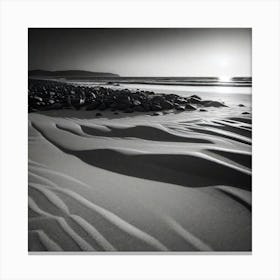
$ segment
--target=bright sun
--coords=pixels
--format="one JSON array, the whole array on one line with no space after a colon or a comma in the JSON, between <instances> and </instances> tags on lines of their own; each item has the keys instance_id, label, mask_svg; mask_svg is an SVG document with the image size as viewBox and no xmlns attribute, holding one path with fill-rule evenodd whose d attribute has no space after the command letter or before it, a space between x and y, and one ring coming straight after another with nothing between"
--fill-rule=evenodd
<instances>
[{"instance_id":1,"label":"bright sun","mask_svg":"<svg viewBox=\"0 0 280 280\"><path fill-rule=\"evenodd\" d=\"M227 82L231 81L231 77L229 76L220 76L219 79L219 81L223 82Z\"/></svg>"}]
</instances>

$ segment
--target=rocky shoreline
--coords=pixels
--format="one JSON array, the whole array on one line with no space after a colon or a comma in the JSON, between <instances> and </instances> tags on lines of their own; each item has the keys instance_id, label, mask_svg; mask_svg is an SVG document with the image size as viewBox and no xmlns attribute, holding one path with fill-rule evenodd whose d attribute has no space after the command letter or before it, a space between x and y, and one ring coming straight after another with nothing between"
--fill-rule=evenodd
<instances>
[{"instance_id":1,"label":"rocky shoreline","mask_svg":"<svg viewBox=\"0 0 280 280\"><path fill-rule=\"evenodd\" d=\"M197 95L192 95L188 97L184 97L174 94L161 94L150 91L137 90L133 91L126 89L119 89L107 88L99 86L91 87L75 85L56 81L38 80L29 80L28 85L28 112L32 112L50 110L69 109L74 108L79 111L82 108L89 111L94 110L108 110L115 111L116 115L118 110L125 113L142 112L149 112L154 111L155 115L157 111L173 110L182 111L193 111L195 110L206 111L205 107L228 107L223 103L210 100L203 100ZM100 116L100 113L96 113L96 116Z\"/></svg>"}]
</instances>

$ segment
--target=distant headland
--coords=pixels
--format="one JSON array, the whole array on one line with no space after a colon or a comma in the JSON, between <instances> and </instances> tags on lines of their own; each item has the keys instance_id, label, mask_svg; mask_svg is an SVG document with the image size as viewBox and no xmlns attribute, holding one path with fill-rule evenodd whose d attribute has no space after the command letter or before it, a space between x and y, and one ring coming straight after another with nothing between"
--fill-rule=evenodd
<instances>
[{"instance_id":1,"label":"distant headland","mask_svg":"<svg viewBox=\"0 0 280 280\"><path fill-rule=\"evenodd\" d=\"M29 77L41 77L60 78L66 78L79 77L83 78L100 77L120 77L118 76L120 75L111 73L103 72L96 72L80 70L69 70L53 71L43 70L37 69L39 70L32 70L28 72Z\"/></svg>"}]
</instances>

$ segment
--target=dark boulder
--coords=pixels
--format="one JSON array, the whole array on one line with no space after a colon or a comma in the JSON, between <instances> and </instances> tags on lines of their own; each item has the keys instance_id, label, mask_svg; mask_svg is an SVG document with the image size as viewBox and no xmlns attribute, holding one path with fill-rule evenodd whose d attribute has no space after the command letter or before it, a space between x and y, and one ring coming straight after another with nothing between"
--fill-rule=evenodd
<instances>
[{"instance_id":1,"label":"dark boulder","mask_svg":"<svg viewBox=\"0 0 280 280\"><path fill-rule=\"evenodd\" d=\"M161 108L165 110L172 109L173 108L173 104L169 101L163 101L161 105L163 107Z\"/></svg>"},{"instance_id":2,"label":"dark boulder","mask_svg":"<svg viewBox=\"0 0 280 280\"><path fill-rule=\"evenodd\" d=\"M156 95L151 98L151 102L154 104L160 104L165 101L163 96L157 95Z\"/></svg>"},{"instance_id":3,"label":"dark boulder","mask_svg":"<svg viewBox=\"0 0 280 280\"><path fill-rule=\"evenodd\" d=\"M33 108L29 106L28 107L28 113L36 112L37 111Z\"/></svg>"},{"instance_id":4,"label":"dark boulder","mask_svg":"<svg viewBox=\"0 0 280 280\"><path fill-rule=\"evenodd\" d=\"M116 108L119 110L125 110L129 108L130 106L130 104L124 103L119 102L119 104L118 102Z\"/></svg>"},{"instance_id":5,"label":"dark boulder","mask_svg":"<svg viewBox=\"0 0 280 280\"><path fill-rule=\"evenodd\" d=\"M88 98L92 99L90 100L95 100L96 98L96 97L95 93L91 92L88 94Z\"/></svg>"},{"instance_id":6,"label":"dark boulder","mask_svg":"<svg viewBox=\"0 0 280 280\"><path fill-rule=\"evenodd\" d=\"M186 104L185 107L186 110L196 110L196 106L195 108L194 106L190 104Z\"/></svg>"},{"instance_id":7,"label":"dark boulder","mask_svg":"<svg viewBox=\"0 0 280 280\"><path fill-rule=\"evenodd\" d=\"M88 110L95 110L100 104L100 102L96 101L94 101L94 102L87 106L86 109L86 110L90 111Z\"/></svg>"},{"instance_id":8,"label":"dark boulder","mask_svg":"<svg viewBox=\"0 0 280 280\"><path fill-rule=\"evenodd\" d=\"M120 95L118 99L119 103L126 104L131 104L131 99L129 95L125 92L126 93L122 93L124 94Z\"/></svg>"},{"instance_id":9,"label":"dark boulder","mask_svg":"<svg viewBox=\"0 0 280 280\"><path fill-rule=\"evenodd\" d=\"M237 106L241 107L245 107L245 105L244 104L240 104Z\"/></svg>"},{"instance_id":10,"label":"dark boulder","mask_svg":"<svg viewBox=\"0 0 280 280\"><path fill-rule=\"evenodd\" d=\"M143 106L139 105L135 107L134 106L134 110L138 112L144 112L145 110Z\"/></svg>"},{"instance_id":11,"label":"dark boulder","mask_svg":"<svg viewBox=\"0 0 280 280\"><path fill-rule=\"evenodd\" d=\"M158 111L162 110L162 106L161 108L160 104L152 104L151 106L151 110L154 111Z\"/></svg>"},{"instance_id":12,"label":"dark boulder","mask_svg":"<svg viewBox=\"0 0 280 280\"><path fill-rule=\"evenodd\" d=\"M34 100L35 99L40 102L44 101L43 100L43 98L38 96L34 96Z\"/></svg>"},{"instance_id":13,"label":"dark boulder","mask_svg":"<svg viewBox=\"0 0 280 280\"><path fill-rule=\"evenodd\" d=\"M147 103L142 103L142 106L144 110L144 112L147 112L151 110L151 108L149 104Z\"/></svg>"},{"instance_id":14,"label":"dark boulder","mask_svg":"<svg viewBox=\"0 0 280 280\"><path fill-rule=\"evenodd\" d=\"M178 104L175 108L176 110L181 111L185 111L185 106L179 105Z\"/></svg>"},{"instance_id":15,"label":"dark boulder","mask_svg":"<svg viewBox=\"0 0 280 280\"><path fill-rule=\"evenodd\" d=\"M214 101L206 100L205 101L201 101L201 103L199 103L205 107L227 107L226 105L218 101Z\"/></svg>"},{"instance_id":16,"label":"dark boulder","mask_svg":"<svg viewBox=\"0 0 280 280\"><path fill-rule=\"evenodd\" d=\"M142 103L138 100L133 100L132 103L133 106L140 106L141 104Z\"/></svg>"},{"instance_id":17,"label":"dark boulder","mask_svg":"<svg viewBox=\"0 0 280 280\"><path fill-rule=\"evenodd\" d=\"M109 107L113 109L115 109L119 106L118 105L116 102L112 102L114 103L111 103Z\"/></svg>"},{"instance_id":18,"label":"dark boulder","mask_svg":"<svg viewBox=\"0 0 280 280\"><path fill-rule=\"evenodd\" d=\"M169 101L173 101L180 96L176 95L177 94L167 94L166 96L165 94L165 99Z\"/></svg>"},{"instance_id":19,"label":"dark boulder","mask_svg":"<svg viewBox=\"0 0 280 280\"><path fill-rule=\"evenodd\" d=\"M54 103L56 104L53 104L49 106L48 107L49 110L62 109L63 107L63 105L59 103Z\"/></svg>"},{"instance_id":20,"label":"dark boulder","mask_svg":"<svg viewBox=\"0 0 280 280\"><path fill-rule=\"evenodd\" d=\"M195 97L190 97L189 99L188 97L188 102L192 104L200 104L201 103L201 99L199 99Z\"/></svg>"},{"instance_id":21,"label":"dark boulder","mask_svg":"<svg viewBox=\"0 0 280 280\"><path fill-rule=\"evenodd\" d=\"M96 113L96 117L99 117L103 115L100 113Z\"/></svg>"},{"instance_id":22,"label":"dark boulder","mask_svg":"<svg viewBox=\"0 0 280 280\"><path fill-rule=\"evenodd\" d=\"M193 98L201 100L201 99L202 98L197 95L193 95L189 97L192 98Z\"/></svg>"},{"instance_id":23,"label":"dark boulder","mask_svg":"<svg viewBox=\"0 0 280 280\"><path fill-rule=\"evenodd\" d=\"M183 98L177 98L176 100L176 104L177 103L181 105L184 105L188 102Z\"/></svg>"}]
</instances>

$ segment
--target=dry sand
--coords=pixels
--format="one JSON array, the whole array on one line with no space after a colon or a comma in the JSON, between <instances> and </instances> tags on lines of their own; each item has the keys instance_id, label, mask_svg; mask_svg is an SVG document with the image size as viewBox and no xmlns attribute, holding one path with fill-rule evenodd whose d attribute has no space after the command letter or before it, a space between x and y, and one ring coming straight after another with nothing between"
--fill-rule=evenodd
<instances>
[{"instance_id":1,"label":"dry sand","mask_svg":"<svg viewBox=\"0 0 280 280\"><path fill-rule=\"evenodd\" d=\"M60 110L29 114L29 251L251 251L251 115L242 115L246 108L209 108L209 112L188 112L163 114L154 116L137 113L116 115L108 111L102 112L103 118L94 118L95 113L88 111Z\"/></svg>"}]
</instances>

